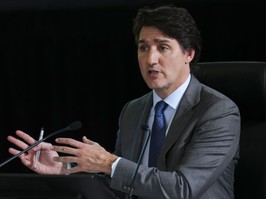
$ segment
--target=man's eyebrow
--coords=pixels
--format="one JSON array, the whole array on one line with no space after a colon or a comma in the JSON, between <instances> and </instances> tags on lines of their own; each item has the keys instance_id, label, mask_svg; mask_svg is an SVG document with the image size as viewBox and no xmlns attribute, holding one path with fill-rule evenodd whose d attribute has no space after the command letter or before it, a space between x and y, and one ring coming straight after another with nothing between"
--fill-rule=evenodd
<instances>
[{"instance_id":1,"label":"man's eyebrow","mask_svg":"<svg viewBox=\"0 0 266 199\"><path fill-rule=\"evenodd\" d=\"M152 40L156 43L167 43L171 41L168 39L158 39L160 38ZM140 39L138 43L150 43L150 41L145 39Z\"/></svg>"}]
</instances>

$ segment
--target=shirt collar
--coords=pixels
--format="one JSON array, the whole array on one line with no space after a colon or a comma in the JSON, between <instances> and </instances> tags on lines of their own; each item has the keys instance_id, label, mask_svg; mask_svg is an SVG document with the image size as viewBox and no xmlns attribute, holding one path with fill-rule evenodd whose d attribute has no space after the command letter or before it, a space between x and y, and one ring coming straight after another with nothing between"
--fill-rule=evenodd
<instances>
[{"instance_id":1,"label":"shirt collar","mask_svg":"<svg viewBox=\"0 0 266 199\"><path fill-rule=\"evenodd\" d=\"M177 89L164 99L165 102L174 109L178 109L177 108L180 102L183 95L187 88L191 78L191 77L190 73L189 75L185 82L180 86ZM155 106L158 101L162 100L156 93L153 89L153 107Z\"/></svg>"}]
</instances>

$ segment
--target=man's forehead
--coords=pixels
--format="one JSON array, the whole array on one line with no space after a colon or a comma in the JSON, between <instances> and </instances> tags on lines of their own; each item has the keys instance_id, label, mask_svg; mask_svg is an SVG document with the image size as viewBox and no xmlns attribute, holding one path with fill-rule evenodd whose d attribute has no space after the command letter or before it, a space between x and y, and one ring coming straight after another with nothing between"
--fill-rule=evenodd
<instances>
[{"instance_id":1,"label":"man's forehead","mask_svg":"<svg viewBox=\"0 0 266 199\"><path fill-rule=\"evenodd\" d=\"M162 34L164 33L157 28L155 27L144 27L146 26L142 27L141 32L140 30L140 34Z\"/></svg>"},{"instance_id":2,"label":"man's forehead","mask_svg":"<svg viewBox=\"0 0 266 199\"><path fill-rule=\"evenodd\" d=\"M154 27L143 27L140 32L139 42L140 41L155 41L159 42L161 41L165 41L165 42L173 40L174 39L165 34L161 31L158 29Z\"/></svg>"}]
</instances>

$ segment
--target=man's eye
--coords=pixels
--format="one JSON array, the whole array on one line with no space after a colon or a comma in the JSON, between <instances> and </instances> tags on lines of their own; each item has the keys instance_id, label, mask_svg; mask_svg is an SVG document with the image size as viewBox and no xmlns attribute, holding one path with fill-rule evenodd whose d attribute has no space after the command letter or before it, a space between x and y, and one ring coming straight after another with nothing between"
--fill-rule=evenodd
<instances>
[{"instance_id":1,"label":"man's eye","mask_svg":"<svg viewBox=\"0 0 266 199\"><path fill-rule=\"evenodd\" d=\"M139 50L143 52L147 50L147 47L145 46L139 46Z\"/></svg>"},{"instance_id":2,"label":"man's eye","mask_svg":"<svg viewBox=\"0 0 266 199\"><path fill-rule=\"evenodd\" d=\"M165 51L169 48L165 46L164 46L160 46L159 49L161 52Z\"/></svg>"}]
</instances>

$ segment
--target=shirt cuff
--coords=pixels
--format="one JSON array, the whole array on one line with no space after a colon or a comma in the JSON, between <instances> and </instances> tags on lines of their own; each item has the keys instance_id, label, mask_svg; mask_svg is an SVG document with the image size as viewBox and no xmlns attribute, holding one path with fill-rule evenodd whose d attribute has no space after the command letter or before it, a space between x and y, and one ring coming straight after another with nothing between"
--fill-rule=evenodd
<instances>
[{"instance_id":1,"label":"shirt cuff","mask_svg":"<svg viewBox=\"0 0 266 199\"><path fill-rule=\"evenodd\" d=\"M116 167L118 163L121 158L122 157L118 157L112 164L111 169L111 176L112 178L115 171Z\"/></svg>"}]
</instances>

